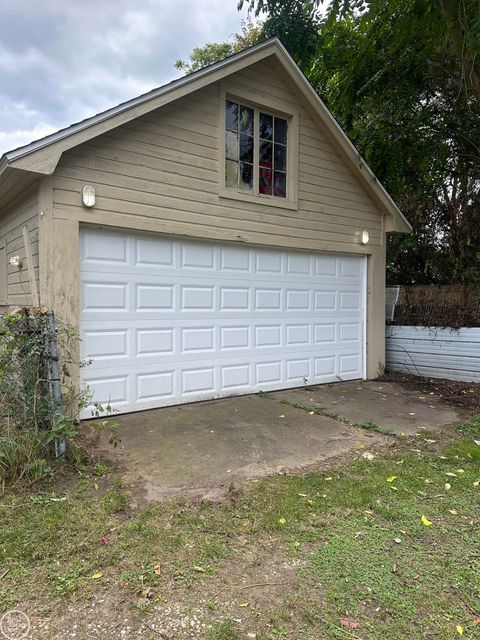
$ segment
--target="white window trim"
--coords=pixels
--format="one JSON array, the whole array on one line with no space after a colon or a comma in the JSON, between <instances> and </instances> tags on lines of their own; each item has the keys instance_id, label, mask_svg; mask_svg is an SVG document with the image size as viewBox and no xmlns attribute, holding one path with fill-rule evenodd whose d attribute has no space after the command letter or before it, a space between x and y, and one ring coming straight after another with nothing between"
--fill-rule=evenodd
<instances>
[{"instance_id":1,"label":"white window trim","mask_svg":"<svg viewBox=\"0 0 480 640\"><path fill-rule=\"evenodd\" d=\"M282 100L273 99L269 96L252 91L246 91L235 86L230 86L228 82L219 83L219 136L218 163L219 167L218 176L219 187L218 194L220 199L231 199L287 209L298 210L298 123L299 119L298 112ZM288 123L287 144L287 197L283 198L258 193L258 143L255 151L254 174L254 192L247 192L238 188L225 187L225 146L226 126L225 103L227 99L238 102L245 106L255 108L254 117L255 135L258 130L258 111L262 110L286 119ZM258 136L254 135L256 141Z\"/></svg>"}]
</instances>

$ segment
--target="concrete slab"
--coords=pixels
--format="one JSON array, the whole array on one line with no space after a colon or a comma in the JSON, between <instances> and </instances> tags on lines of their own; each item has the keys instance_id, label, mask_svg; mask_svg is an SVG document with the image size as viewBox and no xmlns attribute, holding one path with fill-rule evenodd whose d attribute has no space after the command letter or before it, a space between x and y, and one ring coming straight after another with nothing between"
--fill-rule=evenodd
<instances>
[{"instance_id":1,"label":"concrete slab","mask_svg":"<svg viewBox=\"0 0 480 640\"><path fill-rule=\"evenodd\" d=\"M231 482L289 470L296 470L320 463L364 445L369 446L380 441L385 437L355 426L369 421L398 432L411 433L422 427L430 429L461 421L462 417L458 411L441 404L438 397L415 395L395 383L355 382L319 386L252 396L245 396L147 411L117 417L121 442L116 451L101 444L102 451L123 466L129 476L143 485L148 501L179 494L203 497L216 497L226 491ZM338 418L310 413L309 408L321 408Z\"/></svg>"},{"instance_id":2,"label":"concrete slab","mask_svg":"<svg viewBox=\"0 0 480 640\"><path fill-rule=\"evenodd\" d=\"M320 408L347 420L351 424L361 425L368 421L382 428L391 430L397 433L413 434L420 429L434 430L463 420L467 414L461 408L449 406L442 402L440 396L406 388L397 383L372 381L357 381L345 383L338 383L273 393L274 398L307 407Z\"/></svg>"}]
</instances>

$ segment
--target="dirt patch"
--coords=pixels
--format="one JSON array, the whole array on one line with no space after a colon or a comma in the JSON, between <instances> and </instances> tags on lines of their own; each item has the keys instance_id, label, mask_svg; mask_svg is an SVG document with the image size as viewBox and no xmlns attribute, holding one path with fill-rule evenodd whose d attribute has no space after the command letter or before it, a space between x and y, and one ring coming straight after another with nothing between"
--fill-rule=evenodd
<instances>
[{"instance_id":1,"label":"dirt patch","mask_svg":"<svg viewBox=\"0 0 480 640\"><path fill-rule=\"evenodd\" d=\"M472 413L477 413L480 409L480 383L457 381L443 379L429 378L407 374L392 374L383 375L378 381L398 383L410 390L426 394L432 393L438 396L442 403L452 406L460 407Z\"/></svg>"},{"instance_id":2,"label":"dirt patch","mask_svg":"<svg viewBox=\"0 0 480 640\"><path fill-rule=\"evenodd\" d=\"M165 640L197 640L205 637L209 630L222 620L229 619L244 638L255 638L272 631L271 619L277 617L279 609L287 611L299 598L307 605L315 600L315 606L321 606L321 597L313 584L309 585L300 572L307 560L290 556L278 538L270 537L252 546L250 539L241 537L236 541L234 554L218 572L196 582L188 589L170 585L161 589L161 597L147 589L134 600L121 590L105 589L88 602L71 600L67 605L59 604L41 616L42 603L37 601L35 608L23 607L29 615L36 638L48 640L111 638L161 638Z\"/></svg>"}]
</instances>

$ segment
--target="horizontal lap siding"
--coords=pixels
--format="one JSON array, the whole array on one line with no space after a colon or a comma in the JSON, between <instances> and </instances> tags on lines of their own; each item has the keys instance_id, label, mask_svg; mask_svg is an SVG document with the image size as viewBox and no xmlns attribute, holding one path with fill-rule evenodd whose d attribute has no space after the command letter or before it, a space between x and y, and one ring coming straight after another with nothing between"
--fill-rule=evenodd
<instances>
[{"instance_id":1,"label":"horizontal lap siding","mask_svg":"<svg viewBox=\"0 0 480 640\"><path fill-rule=\"evenodd\" d=\"M464 328L457 330L408 326L393 326L387 327L386 338L386 363L388 371L401 372L430 377L480 382L480 328Z\"/></svg>"},{"instance_id":2,"label":"horizontal lap siding","mask_svg":"<svg viewBox=\"0 0 480 640\"><path fill-rule=\"evenodd\" d=\"M367 229L370 233L370 247L380 249L382 243L381 214L305 109L299 107L298 99L291 93L274 67L263 61L227 79L232 91L237 87L278 99L299 112L299 209L295 210L218 197L218 158L219 86L215 84L192 94L65 153L54 174L54 213L56 218L179 234L315 250L320 243L328 243L332 251L358 250L357 231ZM87 182L95 185L97 196L96 206L90 211L81 206L81 189Z\"/></svg>"},{"instance_id":3,"label":"horizontal lap siding","mask_svg":"<svg viewBox=\"0 0 480 640\"><path fill-rule=\"evenodd\" d=\"M38 231L39 221L38 188L35 186L30 188L27 194L10 205L7 211L3 212L0 221L0 246L5 246L5 250L2 254L2 260L4 255L6 260L7 288L7 305L12 307L32 304L31 290L25 256L25 250L23 236L23 228L26 224L29 232L34 270L38 289L39 283L39 235ZM22 257L23 264L21 268L17 268L9 264L9 259L15 256Z\"/></svg>"}]
</instances>

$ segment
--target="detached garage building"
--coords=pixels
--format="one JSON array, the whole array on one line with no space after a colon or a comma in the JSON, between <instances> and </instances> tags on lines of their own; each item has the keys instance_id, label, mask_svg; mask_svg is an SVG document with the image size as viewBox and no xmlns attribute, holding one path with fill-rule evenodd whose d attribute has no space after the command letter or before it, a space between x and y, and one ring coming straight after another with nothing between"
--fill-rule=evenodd
<instances>
[{"instance_id":1,"label":"detached garage building","mask_svg":"<svg viewBox=\"0 0 480 640\"><path fill-rule=\"evenodd\" d=\"M82 383L90 385L97 400L124 412L232 395L334 381L376 377L384 367L384 294L386 233L410 231L409 225L347 138L279 41L275 38L3 156L0 162L0 304L11 306L32 304L22 231L28 227L40 302L49 307L81 333L81 356L93 362L82 370ZM20 266L10 263L18 255Z\"/></svg>"}]
</instances>

